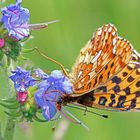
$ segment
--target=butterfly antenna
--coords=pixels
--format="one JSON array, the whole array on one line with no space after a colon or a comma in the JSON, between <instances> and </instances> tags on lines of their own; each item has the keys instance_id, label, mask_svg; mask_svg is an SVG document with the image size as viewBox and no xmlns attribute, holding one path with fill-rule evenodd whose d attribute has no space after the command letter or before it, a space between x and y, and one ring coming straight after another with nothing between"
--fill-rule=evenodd
<instances>
[{"instance_id":1,"label":"butterfly antenna","mask_svg":"<svg viewBox=\"0 0 140 140\"><path fill-rule=\"evenodd\" d=\"M74 115L72 115L69 111L65 110L63 107L61 113L66 118L72 122L76 124L79 124L82 125L86 129L89 131L89 127L79 120L78 118L75 117ZM71 116L72 118L68 117L65 113L62 112L66 112L69 116ZM72 118L74 118L72 119ZM74 119L74 120L73 120Z\"/></svg>"},{"instance_id":2,"label":"butterfly antenna","mask_svg":"<svg viewBox=\"0 0 140 140\"><path fill-rule=\"evenodd\" d=\"M35 47L34 50L35 50L43 57L50 61L51 61L56 64L60 66L65 76L69 77L69 76L66 70L63 65L59 62L49 57L45 54L41 52L38 48Z\"/></svg>"},{"instance_id":3,"label":"butterfly antenna","mask_svg":"<svg viewBox=\"0 0 140 140\"><path fill-rule=\"evenodd\" d=\"M106 118L108 118L108 115L101 114L88 110L86 106L85 109L81 108L76 106L66 105L68 107L78 109L89 113L94 114L101 117Z\"/></svg>"}]
</instances>

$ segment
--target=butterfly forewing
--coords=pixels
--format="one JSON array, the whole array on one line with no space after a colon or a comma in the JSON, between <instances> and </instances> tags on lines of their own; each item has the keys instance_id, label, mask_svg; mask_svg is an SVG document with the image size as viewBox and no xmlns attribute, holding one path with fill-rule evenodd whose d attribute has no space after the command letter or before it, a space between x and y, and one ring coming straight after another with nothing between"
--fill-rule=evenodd
<instances>
[{"instance_id":1,"label":"butterfly forewing","mask_svg":"<svg viewBox=\"0 0 140 140\"><path fill-rule=\"evenodd\" d=\"M77 96L85 94L93 90L102 85L107 81L114 75L116 74L124 68L131 59L132 52L133 50L131 45L128 41L121 38L117 36L117 31L116 29L113 25L109 24L105 25L97 30L94 35L93 37L82 50L81 49L80 55L77 59L76 64L74 65L72 73L74 81L73 84L73 88L74 92L73 96Z\"/></svg>"}]
</instances>

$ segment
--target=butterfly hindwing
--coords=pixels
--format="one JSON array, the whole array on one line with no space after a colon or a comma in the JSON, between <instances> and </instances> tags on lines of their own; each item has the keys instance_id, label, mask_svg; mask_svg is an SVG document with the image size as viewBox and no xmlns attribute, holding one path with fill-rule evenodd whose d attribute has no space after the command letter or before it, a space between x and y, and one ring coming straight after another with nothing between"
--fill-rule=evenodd
<instances>
[{"instance_id":1,"label":"butterfly hindwing","mask_svg":"<svg viewBox=\"0 0 140 140\"><path fill-rule=\"evenodd\" d=\"M120 111L135 110L140 109L140 64L138 61L137 63L135 58L135 61L133 60L130 61L119 73L115 75L104 84L96 89L80 97L79 98L77 101L79 103L90 107L94 107L102 109L113 110ZM137 54L133 54L133 56L135 55Z\"/></svg>"}]
</instances>

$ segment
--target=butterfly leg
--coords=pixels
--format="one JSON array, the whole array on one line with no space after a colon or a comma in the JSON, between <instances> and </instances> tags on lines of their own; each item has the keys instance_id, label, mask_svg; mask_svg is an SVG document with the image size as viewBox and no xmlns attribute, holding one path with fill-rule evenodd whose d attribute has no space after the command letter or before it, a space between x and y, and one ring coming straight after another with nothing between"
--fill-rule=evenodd
<instances>
[{"instance_id":1,"label":"butterfly leg","mask_svg":"<svg viewBox=\"0 0 140 140\"><path fill-rule=\"evenodd\" d=\"M45 54L40 51L37 47L34 48L26 50L23 51L23 53L31 52L36 51L43 57L50 61L51 61L56 64L60 66L65 76L69 77L69 75L63 65L59 62L49 57Z\"/></svg>"},{"instance_id":2,"label":"butterfly leg","mask_svg":"<svg viewBox=\"0 0 140 140\"><path fill-rule=\"evenodd\" d=\"M52 129L54 131L55 131L58 121L61 117L60 111L59 113L58 111L54 119L51 119L52 122L53 120Z\"/></svg>"},{"instance_id":3,"label":"butterfly leg","mask_svg":"<svg viewBox=\"0 0 140 140\"><path fill-rule=\"evenodd\" d=\"M60 112L62 116L64 116L64 117L73 123L76 124L82 125L86 129L89 131L89 129L88 126L81 121L73 115L70 112L64 109L63 107L62 110ZM66 112L64 113L64 112ZM67 113L65 114L65 113Z\"/></svg>"}]
</instances>

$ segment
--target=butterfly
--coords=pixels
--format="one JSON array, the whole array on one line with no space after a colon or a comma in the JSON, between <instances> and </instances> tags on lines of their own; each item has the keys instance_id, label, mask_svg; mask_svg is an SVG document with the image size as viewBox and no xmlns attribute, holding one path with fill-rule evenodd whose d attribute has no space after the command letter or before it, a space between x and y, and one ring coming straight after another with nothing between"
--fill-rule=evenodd
<instances>
[{"instance_id":1,"label":"butterfly","mask_svg":"<svg viewBox=\"0 0 140 140\"><path fill-rule=\"evenodd\" d=\"M56 99L56 109L62 113L63 106L67 106L70 104L86 108L87 107L116 111L136 111L140 109L140 55L133 47L129 41L125 39L118 36L116 27L111 24L106 24L96 30L91 39L87 43L84 48L82 48L78 57L70 73L68 73L62 64L38 51L41 55L57 64L61 67L64 74L69 80L72 84L72 88L73 93L69 94L63 94ZM78 119L74 117L68 112L65 111L66 113L71 115L76 120ZM103 117L107 117L105 114ZM94 113L98 115L100 114Z\"/></svg>"},{"instance_id":2,"label":"butterfly","mask_svg":"<svg viewBox=\"0 0 140 140\"><path fill-rule=\"evenodd\" d=\"M133 48L130 42L118 36L117 30L113 24L107 24L97 29L93 35L92 39L88 41L84 48L82 48L78 57L72 69L72 71L68 76L73 85L73 93L65 97L63 97L61 102L65 105L68 103L74 103L90 107L101 109L112 110L117 111L140 110L140 55Z\"/></svg>"}]
</instances>

